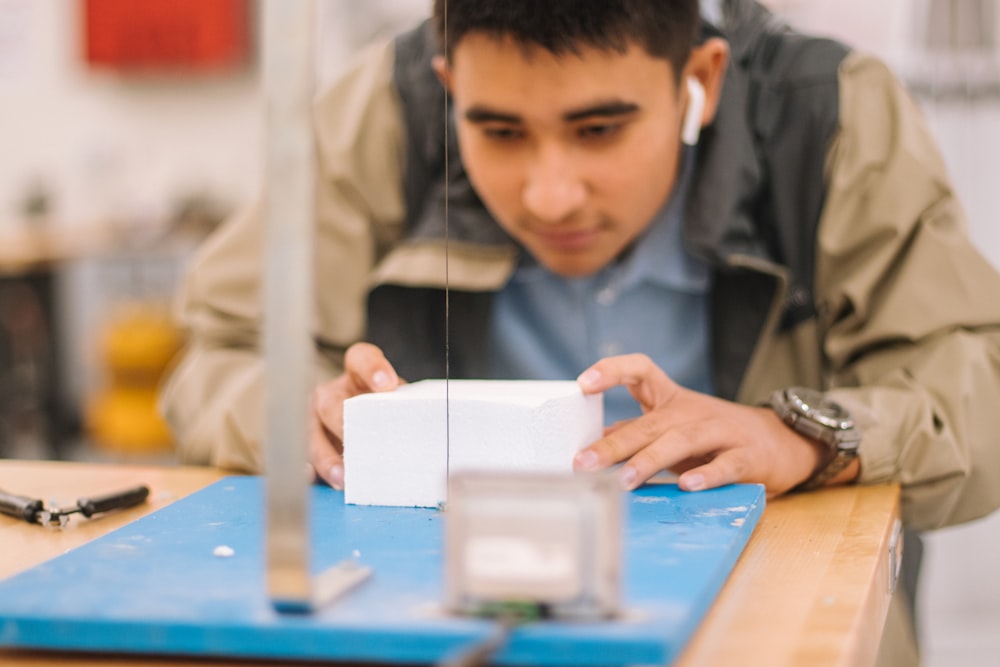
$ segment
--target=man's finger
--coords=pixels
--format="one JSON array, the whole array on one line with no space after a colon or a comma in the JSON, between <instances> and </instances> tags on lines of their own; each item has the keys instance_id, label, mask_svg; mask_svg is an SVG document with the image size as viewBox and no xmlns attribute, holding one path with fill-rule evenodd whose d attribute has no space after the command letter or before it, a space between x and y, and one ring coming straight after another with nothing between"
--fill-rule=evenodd
<instances>
[{"instance_id":1,"label":"man's finger","mask_svg":"<svg viewBox=\"0 0 1000 667\"><path fill-rule=\"evenodd\" d=\"M623 425L608 432L598 441L581 450L574 456L573 465L574 470L581 471L593 471L603 469L629 458L645 446L649 445L656 435L654 431L647 426L653 421L648 418L645 422L641 419Z\"/></svg>"},{"instance_id":2,"label":"man's finger","mask_svg":"<svg viewBox=\"0 0 1000 667\"><path fill-rule=\"evenodd\" d=\"M616 386L626 386L632 395L647 412L670 401L680 389L648 356L641 354L631 354L602 359L582 373L576 380L586 395L608 390Z\"/></svg>"},{"instance_id":3,"label":"man's finger","mask_svg":"<svg viewBox=\"0 0 1000 667\"><path fill-rule=\"evenodd\" d=\"M342 461L338 456L331 455L327 457L321 457L312 464L319 478L334 489L344 491L344 469Z\"/></svg>"},{"instance_id":4,"label":"man's finger","mask_svg":"<svg viewBox=\"0 0 1000 667\"><path fill-rule=\"evenodd\" d=\"M683 473L678 480L678 487L686 491L699 491L719 487L727 484L738 483L749 478L749 463L746 449L729 449L722 452L708 463L691 469Z\"/></svg>"},{"instance_id":5,"label":"man's finger","mask_svg":"<svg viewBox=\"0 0 1000 667\"><path fill-rule=\"evenodd\" d=\"M322 425L318 415L314 413L309 417L309 459L318 476L333 488L343 491L344 485L344 475L343 460L335 442L331 440L331 435Z\"/></svg>"},{"instance_id":6,"label":"man's finger","mask_svg":"<svg viewBox=\"0 0 1000 667\"><path fill-rule=\"evenodd\" d=\"M714 456L719 449L724 433L717 421L707 419L687 423L664 432L648 446L639 449L619 470L619 478L624 490L633 490L661 471L671 469L680 463L698 457Z\"/></svg>"},{"instance_id":7,"label":"man's finger","mask_svg":"<svg viewBox=\"0 0 1000 667\"><path fill-rule=\"evenodd\" d=\"M608 426L604 427L602 434L602 436L606 436L614 432L635 421L638 418L627 418L629 419L619 420Z\"/></svg>"},{"instance_id":8,"label":"man's finger","mask_svg":"<svg viewBox=\"0 0 1000 667\"><path fill-rule=\"evenodd\" d=\"M348 348L345 355L345 374L349 380L348 387L348 397L362 393L386 391L393 390L399 386L400 380L393 367L378 347L369 343L356 343Z\"/></svg>"},{"instance_id":9,"label":"man's finger","mask_svg":"<svg viewBox=\"0 0 1000 667\"><path fill-rule=\"evenodd\" d=\"M574 469L584 471L603 469L622 461L629 460L619 473L626 488L634 488L657 473L687 459L708 454L719 447L719 429L709 419L673 425L665 411L656 411L626 424L579 452L574 459Z\"/></svg>"},{"instance_id":10,"label":"man's finger","mask_svg":"<svg viewBox=\"0 0 1000 667\"><path fill-rule=\"evenodd\" d=\"M343 402L353 394L348 386L350 381L342 376L336 380L317 386L313 393L313 412L319 421L318 426L328 431L331 438L326 438L339 446L343 436Z\"/></svg>"},{"instance_id":11,"label":"man's finger","mask_svg":"<svg viewBox=\"0 0 1000 667\"><path fill-rule=\"evenodd\" d=\"M318 476L334 488L343 490L344 485L344 471L342 454L344 402L351 397L366 393L393 390L402 382L379 348L367 343L358 343L347 349L345 356L345 372L340 377L317 387L314 391L309 428L309 459Z\"/></svg>"}]
</instances>

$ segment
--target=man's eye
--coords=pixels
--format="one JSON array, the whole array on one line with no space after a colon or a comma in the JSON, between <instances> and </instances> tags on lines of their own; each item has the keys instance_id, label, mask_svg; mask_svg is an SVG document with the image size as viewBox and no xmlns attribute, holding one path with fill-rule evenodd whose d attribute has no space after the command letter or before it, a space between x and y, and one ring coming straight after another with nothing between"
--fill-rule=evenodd
<instances>
[{"instance_id":1,"label":"man's eye","mask_svg":"<svg viewBox=\"0 0 1000 667\"><path fill-rule=\"evenodd\" d=\"M584 139L601 139L608 138L616 134L622 128L622 124L612 123L606 124L597 124L587 125L578 129L578 136Z\"/></svg>"},{"instance_id":2,"label":"man's eye","mask_svg":"<svg viewBox=\"0 0 1000 667\"><path fill-rule=\"evenodd\" d=\"M520 130L510 127L486 127L483 131L488 138L500 141L513 141L521 138L524 134Z\"/></svg>"}]
</instances>

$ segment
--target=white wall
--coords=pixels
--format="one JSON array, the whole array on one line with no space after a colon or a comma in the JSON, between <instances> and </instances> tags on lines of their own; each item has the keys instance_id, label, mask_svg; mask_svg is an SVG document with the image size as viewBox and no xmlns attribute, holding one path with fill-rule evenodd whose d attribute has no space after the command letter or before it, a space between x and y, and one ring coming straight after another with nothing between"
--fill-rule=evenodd
<instances>
[{"instance_id":1,"label":"white wall","mask_svg":"<svg viewBox=\"0 0 1000 667\"><path fill-rule=\"evenodd\" d=\"M259 161L260 107L253 68L239 74L198 78L139 79L91 70L82 59L80 3L74 0L0 0L0 85L0 225L15 225L26 188L39 178L52 193L56 224L84 224L106 215L142 218L165 215L175 197L197 190L208 190L226 202L244 201L257 186Z\"/></svg>"}]
</instances>

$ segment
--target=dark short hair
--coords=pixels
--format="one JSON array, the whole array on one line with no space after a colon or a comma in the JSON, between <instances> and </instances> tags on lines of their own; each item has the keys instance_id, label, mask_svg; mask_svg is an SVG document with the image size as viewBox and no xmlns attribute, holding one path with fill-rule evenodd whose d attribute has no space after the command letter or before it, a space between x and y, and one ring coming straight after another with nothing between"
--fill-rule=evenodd
<instances>
[{"instance_id":1,"label":"dark short hair","mask_svg":"<svg viewBox=\"0 0 1000 667\"><path fill-rule=\"evenodd\" d=\"M623 53L632 44L639 44L652 56L669 60L678 78L700 31L699 0L434 0L434 19L440 43L447 56L469 32L482 32L498 38L507 36L522 44L540 46L554 54L579 53L582 45Z\"/></svg>"}]
</instances>

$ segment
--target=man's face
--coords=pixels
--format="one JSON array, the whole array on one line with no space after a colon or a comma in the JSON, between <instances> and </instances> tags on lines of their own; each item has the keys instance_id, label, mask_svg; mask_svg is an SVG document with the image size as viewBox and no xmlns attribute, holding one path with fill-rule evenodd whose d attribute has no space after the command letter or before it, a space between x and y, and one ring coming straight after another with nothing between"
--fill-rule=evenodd
<instances>
[{"instance_id":1,"label":"man's face","mask_svg":"<svg viewBox=\"0 0 1000 667\"><path fill-rule=\"evenodd\" d=\"M624 54L583 46L580 55L569 53L557 57L540 47L530 47L472 32L453 49L448 79L455 107L461 156L475 189L501 226L549 270L566 277L590 275L611 263L648 225L669 196L677 175L682 110L671 64L634 45Z\"/></svg>"}]
</instances>

